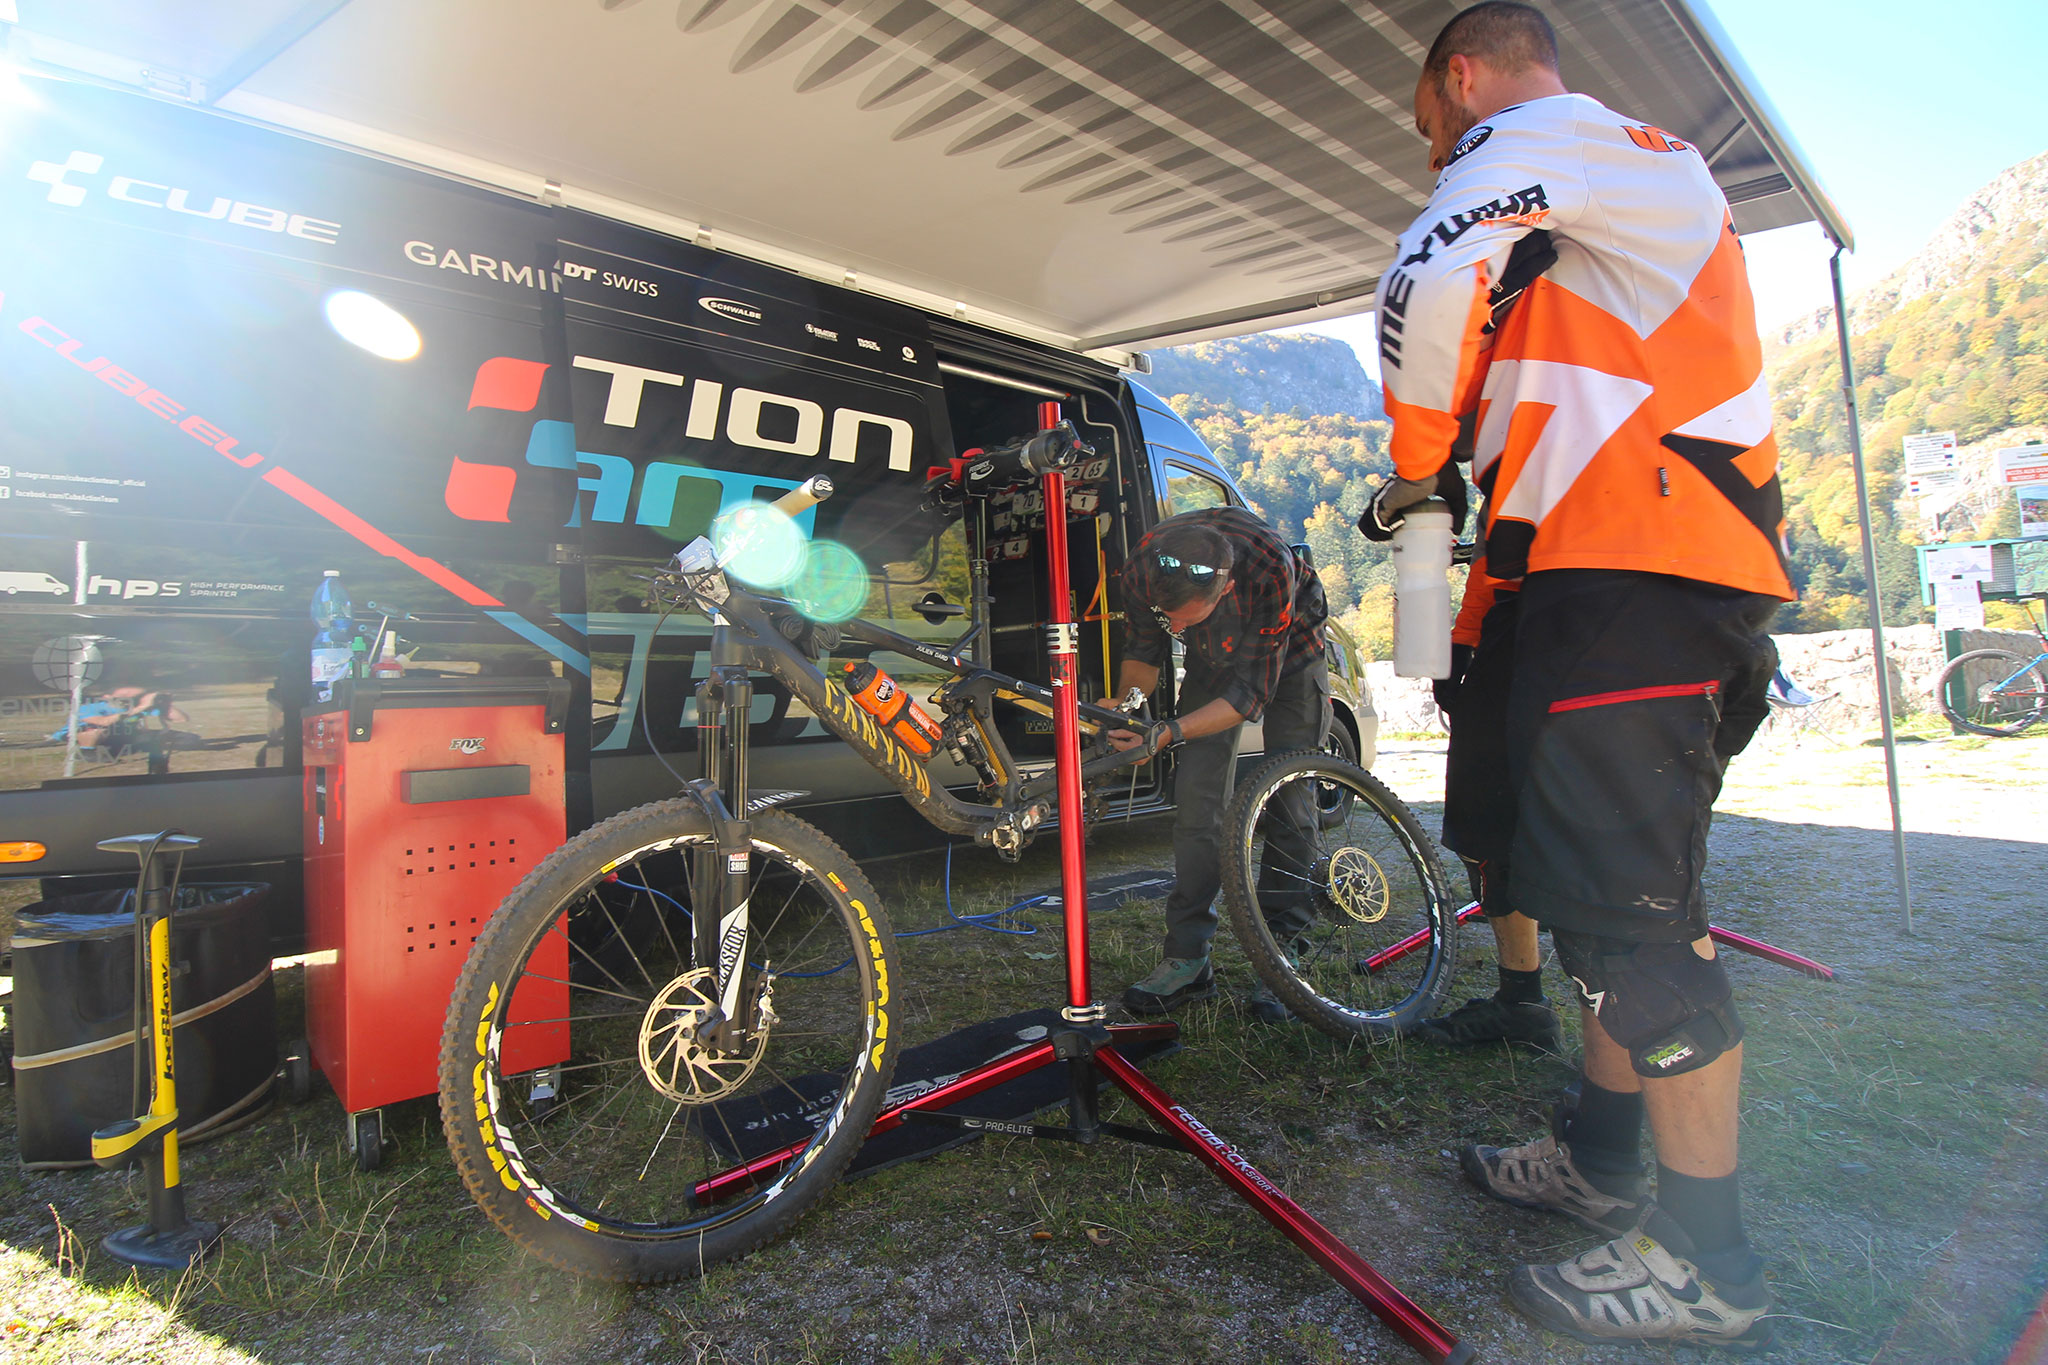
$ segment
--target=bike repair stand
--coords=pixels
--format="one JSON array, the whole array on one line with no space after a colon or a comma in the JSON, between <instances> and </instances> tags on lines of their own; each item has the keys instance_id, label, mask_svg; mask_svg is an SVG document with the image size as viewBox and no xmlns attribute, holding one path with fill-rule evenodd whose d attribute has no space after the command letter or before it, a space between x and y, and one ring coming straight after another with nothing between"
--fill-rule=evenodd
<instances>
[{"instance_id":1,"label":"bike repair stand","mask_svg":"<svg viewBox=\"0 0 2048 1365\"><path fill-rule=\"evenodd\" d=\"M101 1169L120 1169L140 1159L149 1185L149 1222L109 1234L101 1243L110 1256L134 1266L182 1270L204 1257L220 1239L221 1224L188 1219L179 1170L171 992L171 918L184 855L203 841L171 830L152 835L129 835L99 842L102 852L135 854L141 863L135 902L134 1106L144 1113L95 1130L90 1141L93 1160ZM147 1036L150 1060L146 1079L143 1046ZM164 876L165 862L172 864L168 884Z\"/></svg>"},{"instance_id":2,"label":"bike repair stand","mask_svg":"<svg viewBox=\"0 0 2048 1365\"><path fill-rule=\"evenodd\" d=\"M872 1131L879 1133L910 1119L959 1127L1091 1144L1103 1136L1191 1152L1433 1365L1461 1365L1475 1355L1254 1167L1248 1159L1185 1109L1114 1049L1117 1043L1173 1038L1178 1024L1107 1025L1105 1006L1092 1000L1086 912L1087 903L1077 689L1078 633L1070 600L1064 471L1056 467L1042 474L1050 576L1048 636L1051 656L1068 994L1064 1026L1033 1048L987 1065L881 1116ZM963 1117L934 1111L1061 1060L1067 1064L1071 1088L1066 1126L1038 1125ZM1103 1078L1116 1084L1166 1131L1162 1132L1102 1121L1098 1095ZM1040 429L1050 429L1060 421L1059 404L1040 404Z\"/></svg>"}]
</instances>

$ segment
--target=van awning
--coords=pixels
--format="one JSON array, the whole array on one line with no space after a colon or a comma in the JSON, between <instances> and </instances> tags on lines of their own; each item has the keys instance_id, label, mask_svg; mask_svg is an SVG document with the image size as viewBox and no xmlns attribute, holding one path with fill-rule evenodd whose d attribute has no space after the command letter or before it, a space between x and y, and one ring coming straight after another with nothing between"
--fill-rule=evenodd
<instances>
[{"instance_id":1,"label":"van awning","mask_svg":"<svg viewBox=\"0 0 2048 1365\"><path fill-rule=\"evenodd\" d=\"M1118 355L1141 344L1250 331L1360 310L1433 181L1409 112L1428 41L1459 4L1430 0L642 0L236 0L235 4L167 5L158 0L0 0L13 63L131 86L550 202L561 202L1071 349ZM1850 231L1700 0L1554 0L1566 83L1701 147L1745 232L1815 220L1841 245Z\"/></svg>"}]
</instances>

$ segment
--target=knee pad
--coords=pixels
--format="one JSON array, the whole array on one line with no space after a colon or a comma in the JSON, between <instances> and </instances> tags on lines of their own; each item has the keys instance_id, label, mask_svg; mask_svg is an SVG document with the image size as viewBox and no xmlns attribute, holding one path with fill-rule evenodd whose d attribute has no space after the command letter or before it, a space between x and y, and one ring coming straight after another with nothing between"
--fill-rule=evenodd
<instances>
[{"instance_id":1,"label":"knee pad","mask_svg":"<svg viewBox=\"0 0 2048 1365\"><path fill-rule=\"evenodd\" d=\"M1582 1003L1592 1010L1612 1040L1628 1051L1636 1074L1652 1078L1679 1075L1706 1066L1741 1042L1744 1033L1732 1000L1732 991L1720 959L1701 959L1688 943L1633 943L1567 932L1553 934L1561 966L1575 981Z\"/></svg>"}]
</instances>

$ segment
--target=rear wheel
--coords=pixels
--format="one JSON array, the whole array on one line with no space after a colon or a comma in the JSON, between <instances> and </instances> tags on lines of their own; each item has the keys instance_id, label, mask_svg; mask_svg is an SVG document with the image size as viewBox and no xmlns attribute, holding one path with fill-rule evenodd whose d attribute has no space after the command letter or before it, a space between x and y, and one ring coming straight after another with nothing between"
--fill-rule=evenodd
<instances>
[{"instance_id":1,"label":"rear wheel","mask_svg":"<svg viewBox=\"0 0 2048 1365\"><path fill-rule=\"evenodd\" d=\"M1430 841L1405 805L1364 769L1321 752L1301 752L1270 759L1241 784L1225 821L1224 892L1233 927L1260 977L1295 1013L1326 1033L1340 1038L1393 1036L1438 1011L1454 971L1457 927L1454 904ZM1334 806L1342 812L1333 822L1326 813Z\"/></svg>"},{"instance_id":2,"label":"rear wheel","mask_svg":"<svg viewBox=\"0 0 2048 1365\"><path fill-rule=\"evenodd\" d=\"M675 1279L763 1246L827 1193L861 1145L881 1104L896 1056L889 1029L891 936L873 889L844 852L808 823L773 810L753 815L749 930L738 952L740 987L730 1018L722 1006L717 962L699 960L691 867L721 868L705 814L691 801L645 805L602 823L558 850L507 898L473 948L454 995L442 1046L440 1080L443 1123L459 1170L478 1204L517 1242L553 1265L602 1278L643 1283Z\"/></svg>"},{"instance_id":3,"label":"rear wheel","mask_svg":"<svg viewBox=\"0 0 2048 1365\"><path fill-rule=\"evenodd\" d=\"M2048 709L2048 679L2039 661L1996 648L1963 653L1949 663L1940 674L1934 690L1945 714L1956 726L1973 733L1995 736L2016 735L2038 721Z\"/></svg>"}]
</instances>

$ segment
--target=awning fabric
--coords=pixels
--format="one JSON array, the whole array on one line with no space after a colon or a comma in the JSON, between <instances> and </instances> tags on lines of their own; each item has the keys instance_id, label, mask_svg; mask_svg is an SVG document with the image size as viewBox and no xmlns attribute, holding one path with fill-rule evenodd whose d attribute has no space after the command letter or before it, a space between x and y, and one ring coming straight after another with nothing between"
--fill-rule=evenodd
<instances>
[{"instance_id":1,"label":"awning fabric","mask_svg":"<svg viewBox=\"0 0 2048 1365\"><path fill-rule=\"evenodd\" d=\"M1409 108L1422 57L1454 0L597 0L223 0L196 6L149 0L18 0L8 55L23 69L67 70L331 140L536 198L571 204L1063 346L1103 350L1250 330L1360 309L1432 183ZM1566 83L1701 147L1746 232L1818 219L1839 242L1848 231L1700 0L1552 0Z\"/></svg>"}]
</instances>

